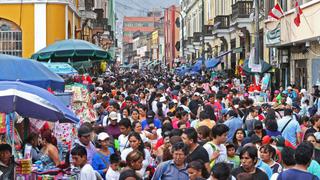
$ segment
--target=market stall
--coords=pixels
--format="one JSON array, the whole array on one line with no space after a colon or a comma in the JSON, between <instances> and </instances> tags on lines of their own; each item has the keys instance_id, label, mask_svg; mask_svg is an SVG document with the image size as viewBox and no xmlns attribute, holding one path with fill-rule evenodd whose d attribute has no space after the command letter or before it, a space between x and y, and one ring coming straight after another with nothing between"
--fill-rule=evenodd
<instances>
[{"instance_id":1,"label":"market stall","mask_svg":"<svg viewBox=\"0 0 320 180\"><path fill-rule=\"evenodd\" d=\"M15 160L18 164L16 169L17 179L32 179L40 177L43 179L47 178L50 179L66 176L73 179L76 173L69 171L64 171L63 168L58 168L55 166L45 165L41 160L32 164L26 148L22 154L22 149L20 144L15 142L15 141L19 135L15 130L14 125L22 119L29 118L39 119L36 126L41 129L44 125L38 122L42 120L53 122L50 124L54 125L53 129L57 129L55 133L60 132L58 137L60 142L58 144L61 161L65 158L63 153L70 150L71 146L71 138L66 135L73 136L73 130L80 120L76 117L74 113L69 109L56 97L48 91L44 89L31 85L20 82L0 81L0 103L6 106L0 106L0 111L6 114L1 116L2 124L3 124L5 118L6 143L11 145L11 147L15 147L20 146L20 148L14 148L13 155L14 153ZM34 125L33 120L31 124Z\"/></svg>"}]
</instances>

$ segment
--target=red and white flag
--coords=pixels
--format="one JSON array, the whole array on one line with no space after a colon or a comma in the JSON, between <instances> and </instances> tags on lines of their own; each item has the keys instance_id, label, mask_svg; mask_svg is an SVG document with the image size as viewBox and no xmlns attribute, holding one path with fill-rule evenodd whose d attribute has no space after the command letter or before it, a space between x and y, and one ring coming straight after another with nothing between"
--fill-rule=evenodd
<instances>
[{"instance_id":1,"label":"red and white flag","mask_svg":"<svg viewBox=\"0 0 320 180\"><path fill-rule=\"evenodd\" d=\"M284 15L283 11L279 4L277 3L270 11L268 15L273 18L277 19L278 20Z\"/></svg>"},{"instance_id":2,"label":"red and white flag","mask_svg":"<svg viewBox=\"0 0 320 180\"><path fill-rule=\"evenodd\" d=\"M294 22L297 27L299 27L301 21L300 20L300 15L303 13L299 5L298 1L296 1L295 4L295 9L296 17L294 18Z\"/></svg>"}]
</instances>

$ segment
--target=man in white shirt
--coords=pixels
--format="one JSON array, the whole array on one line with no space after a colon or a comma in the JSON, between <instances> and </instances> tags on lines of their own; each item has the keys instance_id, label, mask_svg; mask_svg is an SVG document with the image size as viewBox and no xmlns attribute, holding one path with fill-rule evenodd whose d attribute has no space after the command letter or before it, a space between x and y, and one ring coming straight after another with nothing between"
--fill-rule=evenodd
<instances>
[{"instance_id":1,"label":"man in white shirt","mask_svg":"<svg viewBox=\"0 0 320 180\"><path fill-rule=\"evenodd\" d=\"M80 171L79 180L97 180L96 174L91 165L87 163L87 153L86 148L83 147L78 145L79 146L74 147L71 152L73 165L80 168Z\"/></svg>"},{"instance_id":2,"label":"man in white shirt","mask_svg":"<svg viewBox=\"0 0 320 180\"><path fill-rule=\"evenodd\" d=\"M129 147L129 145L128 136L131 131L131 123L129 119L125 118L123 119L119 122L119 126L121 134L118 138L120 148L120 152L121 152L125 149Z\"/></svg>"}]
</instances>

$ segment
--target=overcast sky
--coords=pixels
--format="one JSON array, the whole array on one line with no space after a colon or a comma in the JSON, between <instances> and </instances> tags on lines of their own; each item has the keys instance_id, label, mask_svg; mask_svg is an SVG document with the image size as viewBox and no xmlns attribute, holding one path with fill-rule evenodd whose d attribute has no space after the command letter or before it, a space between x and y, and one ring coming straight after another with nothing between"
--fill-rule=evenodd
<instances>
[{"instance_id":1,"label":"overcast sky","mask_svg":"<svg viewBox=\"0 0 320 180\"><path fill-rule=\"evenodd\" d=\"M115 10L118 18L117 27L117 31L116 35L118 39L121 43L122 31L122 21L124 16L146 16L147 12L150 11L157 9L160 10L163 8L166 8L172 5L179 5L180 0L115 0Z\"/></svg>"},{"instance_id":2,"label":"overcast sky","mask_svg":"<svg viewBox=\"0 0 320 180\"><path fill-rule=\"evenodd\" d=\"M147 13L146 12L151 10L155 8L159 9L167 7L174 4L178 5L179 4L179 0L115 0L116 4L115 5L116 9L116 13L118 14L119 19L122 19L123 16L143 16Z\"/></svg>"}]
</instances>

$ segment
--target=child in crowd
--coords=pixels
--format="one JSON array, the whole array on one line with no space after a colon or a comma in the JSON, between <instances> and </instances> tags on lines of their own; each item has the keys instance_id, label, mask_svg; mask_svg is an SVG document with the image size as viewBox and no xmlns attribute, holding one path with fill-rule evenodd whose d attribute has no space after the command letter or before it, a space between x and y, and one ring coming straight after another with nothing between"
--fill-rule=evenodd
<instances>
[{"instance_id":1,"label":"child in crowd","mask_svg":"<svg viewBox=\"0 0 320 180\"><path fill-rule=\"evenodd\" d=\"M119 155L115 154L112 154L110 157L110 167L109 167L107 172L106 175L107 179L114 180L118 180L120 176L119 170L119 166L120 160L121 160Z\"/></svg>"},{"instance_id":2,"label":"child in crowd","mask_svg":"<svg viewBox=\"0 0 320 180\"><path fill-rule=\"evenodd\" d=\"M228 159L229 163L233 164L233 169L239 167L240 165L240 159L238 155L236 155L235 145L232 143L228 143L226 146Z\"/></svg>"}]
</instances>

